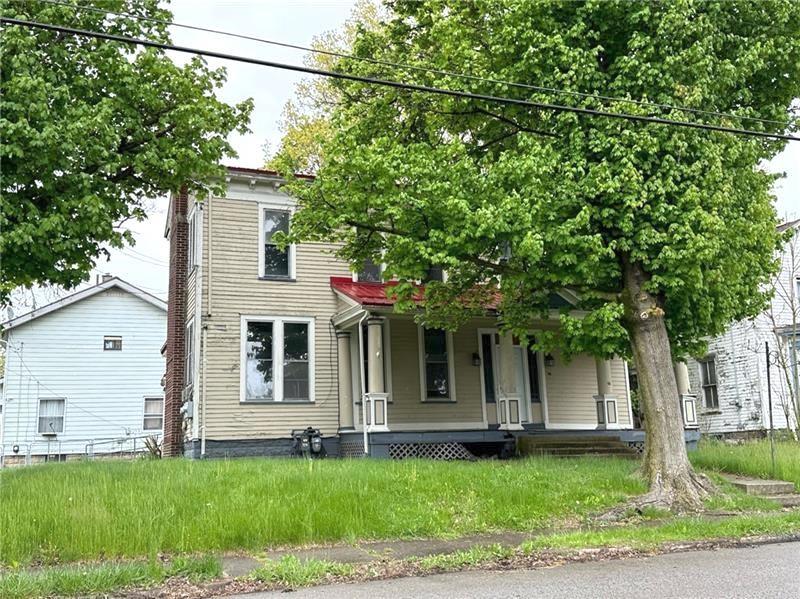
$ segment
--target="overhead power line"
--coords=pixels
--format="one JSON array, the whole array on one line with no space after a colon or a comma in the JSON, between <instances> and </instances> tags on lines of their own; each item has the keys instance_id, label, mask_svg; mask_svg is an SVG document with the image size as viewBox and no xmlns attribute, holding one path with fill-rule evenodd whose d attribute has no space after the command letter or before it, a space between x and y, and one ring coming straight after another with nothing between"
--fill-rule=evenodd
<instances>
[{"instance_id":1,"label":"overhead power line","mask_svg":"<svg viewBox=\"0 0 800 599\"><path fill-rule=\"evenodd\" d=\"M721 132L754 137L792 141L800 141L800 137L779 133L773 133L701 123L668 119L660 117L619 113L580 107L504 97L408 83L392 80L375 78L242 56L197 48L176 45L137 38L13 18L1 17L0 22L9 25L15 25L104 40L232 61L358 82L368 84L459 98L559 112L567 112L585 115L620 119L629 121L682 127Z\"/></svg>"},{"instance_id":2,"label":"overhead power line","mask_svg":"<svg viewBox=\"0 0 800 599\"><path fill-rule=\"evenodd\" d=\"M361 57L346 53L285 42L243 34L128 13L115 11L89 6L76 5L57 0L38 0L44 3L85 11L128 18L191 30L219 35L312 53L410 71L436 74L479 82L512 87L547 93L625 103L664 110L673 110L693 114L744 120L768 124L787 125L783 121L738 115L723 112L699 109L664 103L659 103L620 97L574 91L556 88L483 77L430 67L380 60L367 57Z\"/></svg>"}]
</instances>

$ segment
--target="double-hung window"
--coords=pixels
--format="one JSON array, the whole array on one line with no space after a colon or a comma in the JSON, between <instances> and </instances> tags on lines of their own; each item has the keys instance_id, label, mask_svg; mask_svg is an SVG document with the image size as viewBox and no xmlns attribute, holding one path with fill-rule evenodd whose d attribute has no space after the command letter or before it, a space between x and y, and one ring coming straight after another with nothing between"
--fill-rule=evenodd
<instances>
[{"instance_id":1,"label":"double-hung window","mask_svg":"<svg viewBox=\"0 0 800 599\"><path fill-rule=\"evenodd\" d=\"M64 432L65 399L61 398L54 398L52 399L39 399L38 429L38 433L45 435L53 435Z\"/></svg>"},{"instance_id":2,"label":"double-hung window","mask_svg":"<svg viewBox=\"0 0 800 599\"><path fill-rule=\"evenodd\" d=\"M419 332L421 383L422 401L455 401L455 392L453 385L455 380L452 347L452 334L444 330L420 327Z\"/></svg>"},{"instance_id":3,"label":"double-hung window","mask_svg":"<svg viewBox=\"0 0 800 599\"><path fill-rule=\"evenodd\" d=\"M374 263L371 259L366 259L362 265L362 267L355 275L355 280L359 282L382 282L382 264L378 263L379 264Z\"/></svg>"},{"instance_id":4,"label":"double-hung window","mask_svg":"<svg viewBox=\"0 0 800 599\"><path fill-rule=\"evenodd\" d=\"M144 397L144 403L143 426L143 431L160 431L163 427L163 405L164 401L162 397Z\"/></svg>"},{"instance_id":5,"label":"double-hung window","mask_svg":"<svg viewBox=\"0 0 800 599\"><path fill-rule=\"evenodd\" d=\"M309 402L314 400L314 323L312 318L300 317L242 317L241 380L241 401Z\"/></svg>"},{"instance_id":6,"label":"double-hung window","mask_svg":"<svg viewBox=\"0 0 800 599\"><path fill-rule=\"evenodd\" d=\"M717 377L716 373L715 360L714 356L708 356L699 362L701 378L701 383L704 395L704 402L706 409L719 409L719 400L717 386Z\"/></svg>"},{"instance_id":7,"label":"double-hung window","mask_svg":"<svg viewBox=\"0 0 800 599\"><path fill-rule=\"evenodd\" d=\"M291 212L287 209L267 206L261 206L260 235L261 240L260 261L260 276L265 278L282 279L293 279L295 275L294 270L294 246L290 245L282 249L276 244L276 234L280 232L285 234L289 234Z\"/></svg>"}]
</instances>

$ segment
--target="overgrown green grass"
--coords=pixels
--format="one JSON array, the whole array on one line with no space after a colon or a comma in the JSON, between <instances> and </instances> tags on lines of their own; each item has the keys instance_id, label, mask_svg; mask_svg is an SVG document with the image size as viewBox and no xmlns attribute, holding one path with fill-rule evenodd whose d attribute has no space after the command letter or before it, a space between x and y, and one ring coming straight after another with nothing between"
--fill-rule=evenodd
<instances>
[{"instance_id":1,"label":"overgrown green grass","mask_svg":"<svg viewBox=\"0 0 800 599\"><path fill-rule=\"evenodd\" d=\"M185 577L195 581L207 580L221 576L222 570L219 560L212 557L179 557L167 564L157 560L54 567L37 570L19 570L0 573L0 597L7 599L30 597L71 596L82 596L116 591L128 587L146 587L159 584L172 577Z\"/></svg>"},{"instance_id":2,"label":"overgrown green grass","mask_svg":"<svg viewBox=\"0 0 800 599\"><path fill-rule=\"evenodd\" d=\"M52 464L0 472L0 564L52 563L88 559L231 550L257 550L270 546L367 539L457 536L503 529L533 529L599 511L645 490L644 482L635 474L636 462L626 460L533 458L506 462L451 463L424 461L382 461L242 459L233 461L198 461L178 460Z\"/></svg>"},{"instance_id":3,"label":"overgrown green grass","mask_svg":"<svg viewBox=\"0 0 800 599\"><path fill-rule=\"evenodd\" d=\"M525 553L543 549L574 549L592 547L626 546L645 549L651 549L668 542L685 542L715 539L738 539L744 537L763 535L783 535L800 533L800 512L745 514L717 520L700 517L689 517L679 518L654 526L636 526L611 528L603 530L578 531L561 533L539 537L527 542L522 546Z\"/></svg>"},{"instance_id":4,"label":"overgrown green grass","mask_svg":"<svg viewBox=\"0 0 800 599\"><path fill-rule=\"evenodd\" d=\"M294 588L318 584L330 576L348 576L354 573L355 567L349 564L313 559L303 560L291 555L287 555L278 560L268 561L265 565L252 573L249 578L263 582L272 583L285 587Z\"/></svg>"},{"instance_id":5,"label":"overgrown green grass","mask_svg":"<svg viewBox=\"0 0 800 599\"><path fill-rule=\"evenodd\" d=\"M800 491L800 444L791 441L775 442L776 467L774 473L772 468L770 444L768 440L761 440L737 445L732 445L716 441L703 441L698 450L689 454L694 465L703 468L762 478L775 478L793 482Z\"/></svg>"}]
</instances>

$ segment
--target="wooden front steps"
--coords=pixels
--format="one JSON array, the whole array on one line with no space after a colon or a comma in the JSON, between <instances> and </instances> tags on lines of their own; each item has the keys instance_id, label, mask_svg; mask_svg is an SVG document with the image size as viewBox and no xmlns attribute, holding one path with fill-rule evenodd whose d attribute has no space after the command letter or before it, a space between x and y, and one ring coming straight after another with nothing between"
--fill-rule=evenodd
<instances>
[{"instance_id":1,"label":"wooden front steps","mask_svg":"<svg viewBox=\"0 0 800 599\"><path fill-rule=\"evenodd\" d=\"M617 436L591 435L527 435L517 437L517 454L521 456L527 456L546 455L558 457L573 457L584 456L607 457L638 458L640 454Z\"/></svg>"}]
</instances>

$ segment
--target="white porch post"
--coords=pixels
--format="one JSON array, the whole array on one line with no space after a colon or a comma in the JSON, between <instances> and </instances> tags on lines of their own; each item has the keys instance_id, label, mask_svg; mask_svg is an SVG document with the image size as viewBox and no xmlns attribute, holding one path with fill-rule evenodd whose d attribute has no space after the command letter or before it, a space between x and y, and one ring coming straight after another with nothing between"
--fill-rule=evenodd
<instances>
[{"instance_id":1,"label":"white porch post","mask_svg":"<svg viewBox=\"0 0 800 599\"><path fill-rule=\"evenodd\" d=\"M679 361L674 364L674 370L677 383L678 394L685 428L697 428L698 424L696 406L696 396L691 392L688 368L685 362Z\"/></svg>"},{"instance_id":2,"label":"white porch post","mask_svg":"<svg viewBox=\"0 0 800 599\"><path fill-rule=\"evenodd\" d=\"M371 316L366 320L367 326L367 358L368 382L367 397L365 401L366 424L369 431L388 431L388 418L387 414L388 396L385 391L383 341L383 329L384 317Z\"/></svg>"},{"instance_id":3,"label":"white porch post","mask_svg":"<svg viewBox=\"0 0 800 599\"><path fill-rule=\"evenodd\" d=\"M596 369L598 389L598 394L594 396L596 407L598 425L598 429L618 429L619 425L617 405L618 405L617 399L614 395L613 390L613 384L611 372L611 361L597 358L596 361Z\"/></svg>"},{"instance_id":4,"label":"white porch post","mask_svg":"<svg viewBox=\"0 0 800 599\"><path fill-rule=\"evenodd\" d=\"M499 346L500 352L500 376L498 390L499 428L503 430L522 430L520 407L522 390L517 389L516 367L512 334L500 334Z\"/></svg>"},{"instance_id":5,"label":"white porch post","mask_svg":"<svg viewBox=\"0 0 800 599\"><path fill-rule=\"evenodd\" d=\"M354 430L354 420L352 386L352 378L350 344L351 334L349 331L336 331L338 359L338 385L339 407L339 431Z\"/></svg>"}]
</instances>

